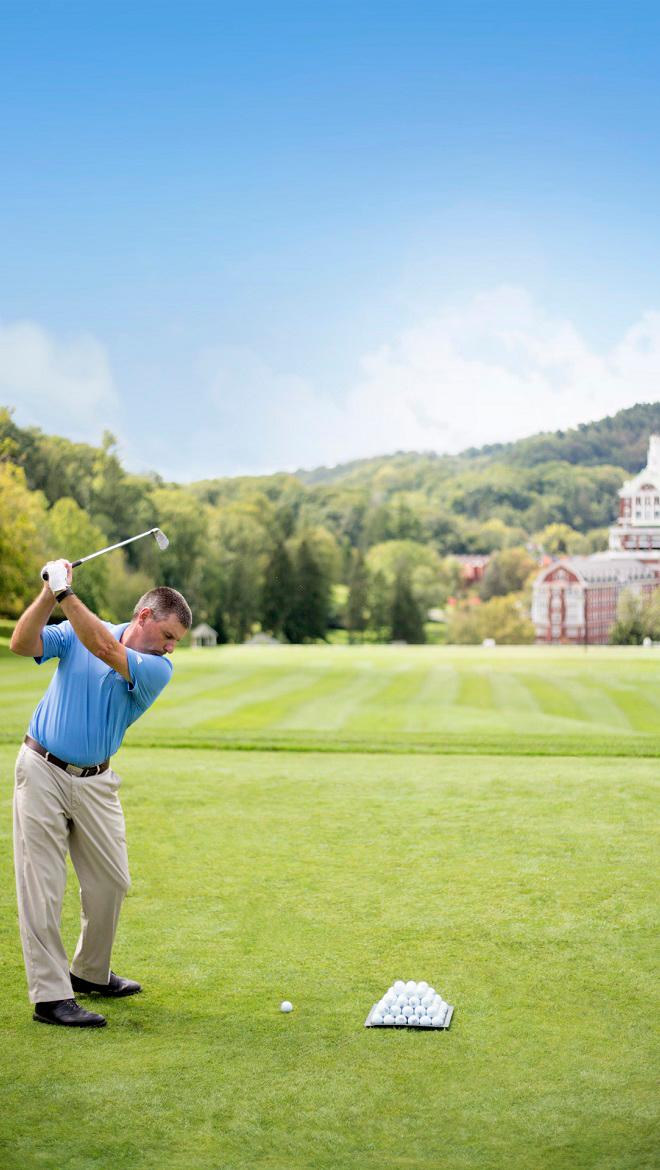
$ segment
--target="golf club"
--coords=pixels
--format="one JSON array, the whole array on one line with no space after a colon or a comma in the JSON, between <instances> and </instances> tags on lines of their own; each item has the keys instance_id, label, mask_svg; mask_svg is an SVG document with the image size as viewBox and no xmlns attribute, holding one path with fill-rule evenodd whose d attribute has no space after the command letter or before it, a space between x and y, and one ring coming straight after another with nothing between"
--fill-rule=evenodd
<instances>
[{"instance_id":1,"label":"golf club","mask_svg":"<svg viewBox=\"0 0 660 1170\"><path fill-rule=\"evenodd\" d=\"M72 567L76 567L89 560L109 552L147 536L152 535L161 550L166 550L169 544L169 540L159 528L155 527L142 533L97 551L84 557L78 559L72 563ZM48 580L48 575L45 570L41 573L43 580Z\"/></svg>"}]
</instances>

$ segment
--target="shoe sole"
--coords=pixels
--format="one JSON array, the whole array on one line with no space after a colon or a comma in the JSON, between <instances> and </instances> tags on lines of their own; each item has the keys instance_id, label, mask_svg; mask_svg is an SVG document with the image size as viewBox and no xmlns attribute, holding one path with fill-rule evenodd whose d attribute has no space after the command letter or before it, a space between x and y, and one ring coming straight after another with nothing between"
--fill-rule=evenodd
<instances>
[{"instance_id":1,"label":"shoe sole","mask_svg":"<svg viewBox=\"0 0 660 1170\"><path fill-rule=\"evenodd\" d=\"M42 1017L34 1013L33 1016L33 1021L55 1026L83 1028L96 1027L96 1028L106 1026L107 1022L105 1019L89 1022L74 1022L66 1024L58 1021Z\"/></svg>"},{"instance_id":2,"label":"shoe sole","mask_svg":"<svg viewBox=\"0 0 660 1170\"><path fill-rule=\"evenodd\" d=\"M81 996L97 996L100 998L123 998L140 993L141 988L131 989L117 992L92 990L86 991L78 989L72 986L76 997Z\"/></svg>"}]
</instances>

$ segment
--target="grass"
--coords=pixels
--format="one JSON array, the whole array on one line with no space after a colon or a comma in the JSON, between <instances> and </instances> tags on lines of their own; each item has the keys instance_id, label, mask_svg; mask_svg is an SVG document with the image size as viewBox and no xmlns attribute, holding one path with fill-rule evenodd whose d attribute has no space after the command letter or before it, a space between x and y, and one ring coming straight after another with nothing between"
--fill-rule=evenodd
<instances>
[{"instance_id":1,"label":"grass","mask_svg":"<svg viewBox=\"0 0 660 1170\"><path fill-rule=\"evenodd\" d=\"M657 780L656 737L647 712L659 701L654 659L643 652L500 652L371 648L181 651L170 691L132 731L118 756L133 878L115 949L115 970L145 982L142 996L106 1005L110 1027L92 1035L43 1027L30 1022L15 916L10 843L11 776L16 739L50 668L5 660L0 673L3 708L0 937L5 958L1 1023L4 1041L0 1161L3 1170L252 1170L395 1170L643 1170L657 1165L654 1123L653 814ZM373 1002L395 977L427 978L457 1007L450 1032L427 1034L365 1030L362 1025ZM628 743L631 756L557 755L555 739L569 740L577 745ZM77 896L72 877L63 914L63 936L72 948L77 932ZM543 754L522 754L519 736L538 737ZM276 1010L283 997L295 1003L290 1017ZM426 736L423 755L408 750ZM451 752L437 750L449 736Z\"/></svg>"}]
</instances>

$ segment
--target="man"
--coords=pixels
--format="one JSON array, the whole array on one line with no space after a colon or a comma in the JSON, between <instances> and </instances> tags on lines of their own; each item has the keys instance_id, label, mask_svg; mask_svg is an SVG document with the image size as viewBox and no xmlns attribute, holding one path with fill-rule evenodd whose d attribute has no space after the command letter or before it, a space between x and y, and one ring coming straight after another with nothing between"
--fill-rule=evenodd
<instances>
[{"instance_id":1,"label":"man","mask_svg":"<svg viewBox=\"0 0 660 1170\"><path fill-rule=\"evenodd\" d=\"M17 760L14 808L14 846L20 930L34 1020L63 1026L98 1027L107 1023L102 1015L85 1010L74 1000L75 992L117 997L140 992L140 983L117 976L110 969L111 952L121 905L130 883L123 814L117 792L121 780L110 766L110 756L120 747L126 728L145 712L169 681L173 668L167 657L192 624L192 614L181 593L164 586L147 592L136 604L131 622L118 625L100 621L72 591L73 571L69 561L59 560L46 564L47 584L18 621L9 646L16 654L34 657L38 664L59 657L58 667L33 716ZM60 918L65 888L67 848L80 882L81 932L70 970L60 934ZM46 625L57 601L67 620L58 625Z\"/></svg>"}]
</instances>

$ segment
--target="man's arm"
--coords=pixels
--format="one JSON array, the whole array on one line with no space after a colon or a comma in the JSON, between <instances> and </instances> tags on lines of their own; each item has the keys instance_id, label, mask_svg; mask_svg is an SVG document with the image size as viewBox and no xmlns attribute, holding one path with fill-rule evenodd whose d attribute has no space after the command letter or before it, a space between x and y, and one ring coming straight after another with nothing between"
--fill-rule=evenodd
<instances>
[{"instance_id":1,"label":"man's arm","mask_svg":"<svg viewBox=\"0 0 660 1170\"><path fill-rule=\"evenodd\" d=\"M71 595L62 599L61 607L80 641L91 653L120 674L127 681L132 681L125 647L115 639L108 629L94 613L88 609L77 596Z\"/></svg>"},{"instance_id":2,"label":"man's arm","mask_svg":"<svg viewBox=\"0 0 660 1170\"><path fill-rule=\"evenodd\" d=\"M19 618L11 637L10 644L10 650L17 655L32 657L41 657L43 650L43 644L41 632L47 623L55 605L55 599L48 585L44 585L40 595Z\"/></svg>"}]
</instances>

